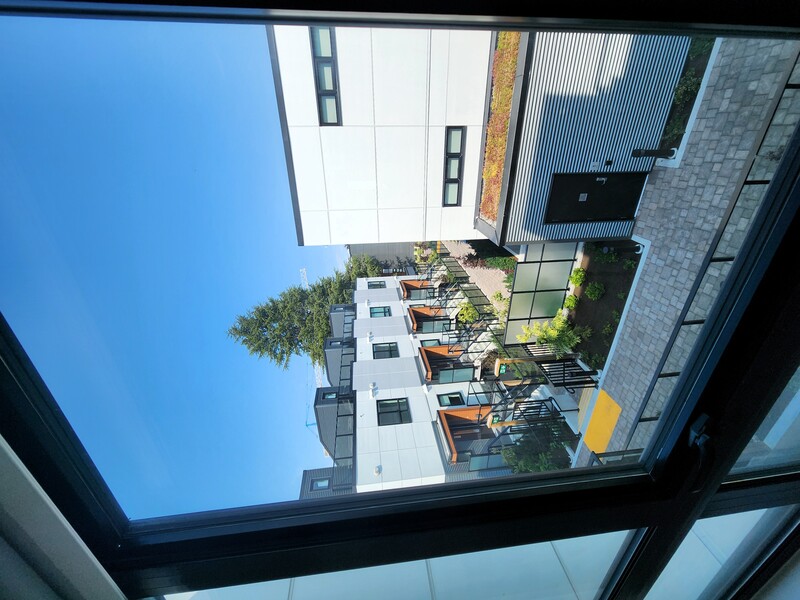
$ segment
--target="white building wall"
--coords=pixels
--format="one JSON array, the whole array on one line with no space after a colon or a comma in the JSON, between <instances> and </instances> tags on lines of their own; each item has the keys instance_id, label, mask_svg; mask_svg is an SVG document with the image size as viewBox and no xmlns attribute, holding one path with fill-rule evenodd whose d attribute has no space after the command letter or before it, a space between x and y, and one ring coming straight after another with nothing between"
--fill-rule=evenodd
<instances>
[{"instance_id":1,"label":"white building wall","mask_svg":"<svg viewBox=\"0 0 800 600\"><path fill-rule=\"evenodd\" d=\"M319 127L308 27L277 25L274 29L300 217L305 245L312 245L484 238L473 226L479 179L480 152L491 41L491 32L397 29L335 28L342 126ZM442 207L445 126L467 126L461 207Z\"/></svg>"},{"instance_id":2,"label":"white building wall","mask_svg":"<svg viewBox=\"0 0 800 600\"><path fill-rule=\"evenodd\" d=\"M364 492L445 482L444 463L437 441L438 395L459 390L466 400L469 383L427 385L424 380L419 355L421 341L427 339L444 340L444 334L411 334L408 306L422 301L403 301L399 281L414 278L404 276L358 279L355 292L356 316L353 333L357 339L357 359L353 366L353 387L356 392L357 412L356 418L357 492ZM407 398L412 422L407 424L378 426L377 400ZM375 343L396 342L398 347L399 358L374 359L372 348ZM370 317L370 307L390 306L391 317ZM384 281L386 288L368 289L367 281Z\"/></svg>"}]
</instances>

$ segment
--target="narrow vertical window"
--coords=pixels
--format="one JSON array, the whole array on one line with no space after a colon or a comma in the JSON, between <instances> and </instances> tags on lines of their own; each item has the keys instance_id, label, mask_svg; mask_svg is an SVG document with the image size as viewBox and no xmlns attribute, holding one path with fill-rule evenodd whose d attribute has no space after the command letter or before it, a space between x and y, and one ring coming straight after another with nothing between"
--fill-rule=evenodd
<instances>
[{"instance_id":1,"label":"narrow vertical window","mask_svg":"<svg viewBox=\"0 0 800 600\"><path fill-rule=\"evenodd\" d=\"M311 27L310 32L315 84L316 88L319 119L320 125L342 125L341 116L338 83L335 38L334 29L329 27Z\"/></svg>"},{"instance_id":2,"label":"narrow vertical window","mask_svg":"<svg viewBox=\"0 0 800 600\"><path fill-rule=\"evenodd\" d=\"M463 174L463 167L466 127L446 127L445 144L444 180L443 199L443 206L460 206L461 202L461 186Z\"/></svg>"}]
</instances>

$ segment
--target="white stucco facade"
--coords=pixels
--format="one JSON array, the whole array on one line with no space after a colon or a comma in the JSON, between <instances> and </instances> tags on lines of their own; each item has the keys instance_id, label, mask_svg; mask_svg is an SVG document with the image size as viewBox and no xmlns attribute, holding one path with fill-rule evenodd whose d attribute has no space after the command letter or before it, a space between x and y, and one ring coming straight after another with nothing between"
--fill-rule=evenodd
<instances>
[{"instance_id":1,"label":"white stucco facade","mask_svg":"<svg viewBox=\"0 0 800 600\"><path fill-rule=\"evenodd\" d=\"M276 26L271 29L280 81L279 107L284 113L283 126L295 202L295 215L303 245L316 245L484 238L474 228L475 207L480 177L480 159L491 45L491 32L402 29L335 28L335 53L341 125L320 126L309 27L300 26ZM466 128L459 206L443 206L445 167L445 133L448 126Z\"/></svg>"}]
</instances>

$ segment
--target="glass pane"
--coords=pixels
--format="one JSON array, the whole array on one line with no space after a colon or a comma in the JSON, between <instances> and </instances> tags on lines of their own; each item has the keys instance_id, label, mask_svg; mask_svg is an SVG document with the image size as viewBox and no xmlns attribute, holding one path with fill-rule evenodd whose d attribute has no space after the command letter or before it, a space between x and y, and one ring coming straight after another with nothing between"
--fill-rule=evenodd
<instances>
[{"instance_id":1,"label":"glass pane","mask_svg":"<svg viewBox=\"0 0 800 600\"><path fill-rule=\"evenodd\" d=\"M753 472L764 469L792 466L800 464L800 368L793 376L732 469L731 474L736 475Z\"/></svg>"},{"instance_id":2,"label":"glass pane","mask_svg":"<svg viewBox=\"0 0 800 600\"><path fill-rule=\"evenodd\" d=\"M562 306L565 296L564 292L535 292L531 313L532 318L546 318L555 316Z\"/></svg>"},{"instance_id":3,"label":"glass pane","mask_svg":"<svg viewBox=\"0 0 800 600\"><path fill-rule=\"evenodd\" d=\"M558 289L566 289L569 284L569 277L575 263L571 262L546 263L542 263L536 290Z\"/></svg>"},{"instance_id":4,"label":"glass pane","mask_svg":"<svg viewBox=\"0 0 800 600\"><path fill-rule=\"evenodd\" d=\"M462 145L462 141L463 133L461 129L452 129L448 130L447 153L457 154L461 152Z\"/></svg>"},{"instance_id":5,"label":"glass pane","mask_svg":"<svg viewBox=\"0 0 800 600\"><path fill-rule=\"evenodd\" d=\"M383 600L433 600L467 598L501 598L527 600L531 597L531 581L535 579L536 597L546 599L592 600L600 590L606 576L615 564L617 555L629 539L628 531L615 532L487 551L315 575L284 580L197 592L192 600L251 600L266 598L273 600L315 600L322 597L337 600L369 599L379 597ZM183 600L180 595L166 595L167 600Z\"/></svg>"},{"instance_id":6,"label":"glass pane","mask_svg":"<svg viewBox=\"0 0 800 600\"><path fill-rule=\"evenodd\" d=\"M458 179L459 175L460 158L448 158L447 161L446 177L449 179Z\"/></svg>"},{"instance_id":7,"label":"glass pane","mask_svg":"<svg viewBox=\"0 0 800 600\"><path fill-rule=\"evenodd\" d=\"M458 203L459 183L445 183L444 200L444 205L457 205Z\"/></svg>"},{"instance_id":8,"label":"glass pane","mask_svg":"<svg viewBox=\"0 0 800 600\"><path fill-rule=\"evenodd\" d=\"M529 318L531 313L531 308L534 298L534 293L521 293L519 294L514 294L511 300L509 314L509 318L512 319Z\"/></svg>"},{"instance_id":9,"label":"glass pane","mask_svg":"<svg viewBox=\"0 0 800 600\"><path fill-rule=\"evenodd\" d=\"M318 84L321 91L330 91L334 90L333 66L329 63L320 63L317 65L318 79Z\"/></svg>"},{"instance_id":10,"label":"glass pane","mask_svg":"<svg viewBox=\"0 0 800 600\"><path fill-rule=\"evenodd\" d=\"M703 519L697 521L647 595L646 600L673 600L677 598L694 599L715 597L745 571L763 549L771 543L777 533L782 530L797 508L792 506L765 510L760 510Z\"/></svg>"},{"instance_id":11,"label":"glass pane","mask_svg":"<svg viewBox=\"0 0 800 600\"><path fill-rule=\"evenodd\" d=\"M334 124L338 122L338 110L336 97L332 96L324 96L320 98L320 104L322 115L322 122L330 124Z\"/></svg>"},{"instance_id":12,"label":"glass pane","mask_svg":"<svg viewBox=\"0 0 800 600\"><path fill-rule=\"evenodd\" d=\"M539 275L540 263L522 263L517 266L517 272L513 285L514 292L519 292L532 291L537 289L537 283Z\"/></svg>"},{"instance_id":13,"label":"glass pane","mask_svg":"<svg viewBox=\"0 0 800 600\"><path fill-rule=\"evenodd\" d=\"M345 27L335 31L345 55L335 57L334 29L298 25L270 27L275 57L264 53L264 26L0 17L0 77L11 94L0 94L3 129L0 261L0 308L129 517L141 518L298 498L300 472L333 467L321 449L379 454L385 470L377 488L447 481L449 465L439 454L438 393L461 392L466 406L499 401L485 389L497 374L514 401L533 402L542 422L558 422L548 441L569 449L577 467L646 447L704 325L681 322L707 319L743 247L800 114L798 91L785 83L797 73L795 40L725 38L700 60L698 40L678 35L535 32L536 44L499 56L488 32ZM764 425L747 456L749 467L783 454L795 428L790 398L782 414ZM437 115L421 90L434 90L446 73L460 112ZM541 315L551 322L563 303L569 304L537 349L516 338ZM451 352L436 365L422 363L419 332L431 330ZM509 119L531 115L512 150L485 116ZM641 142L682 149L675 159L630 158ZM407 318L409 298L428 300L431 320L413 332ZM598 222L591 206L598 198L632 217ZM547 223L548 208L570 201L574 216L569 222ZM528 432L500 437L505 455L523 450ZM319 386L359 402L315 404ZM377 404L400 391L408 396L407 411ZM492 80L494 59L506 61L512 81ZM342 102L353 108L353 128L322 127L342 122ZM412 417L414 428L383 425L378 435L379 412L396 423ZM486 477L503 451L486 459L474 478ZM451 39L449 53L432 52L437 34ZM570 183L562 195L551 187L557 173ZM515 48L513 32L498 32L503 48ZM395 318L370 320L384 306ZM353 493L360 482L348 456ZM281 77L282 95L276 97L273 74ZM479 386L461 385L480 372ZM451 386L431 391L437 377ZM281 456L265 468L262 456ZM501 112L494 100L511 100ZM528 95L515 93L524 80Z\"/></svg>"},{"instance_id":14,"label":"glass pane","mask_svg":"<svg viewBox=\"0 0 800 600\"><path fill-rule=\"evenodd\" d=\"M314 55L318 57L331 57L332 53L331 30L328 28L311 28L311 35L313 42Z\"/></svg>"}]
</instances>

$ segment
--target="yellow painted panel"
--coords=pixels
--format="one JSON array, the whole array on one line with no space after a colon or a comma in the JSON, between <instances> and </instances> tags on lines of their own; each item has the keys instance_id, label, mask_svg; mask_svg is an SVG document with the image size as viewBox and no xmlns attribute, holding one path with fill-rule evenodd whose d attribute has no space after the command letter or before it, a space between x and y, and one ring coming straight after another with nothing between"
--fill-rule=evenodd
<instances>
[{"instance_id":1,"label":"yellow painted panel","mask_svg":"<svg viewBox=\"0 0 800 600\"><path fill-rule=\"evenodd\" d=\"M595 453L605 452L608 446L613 432L621 412L621 408L604 390L600 390L592 413L590 421L583 439L587 447Z\"/></svg>"}]
</instances>

